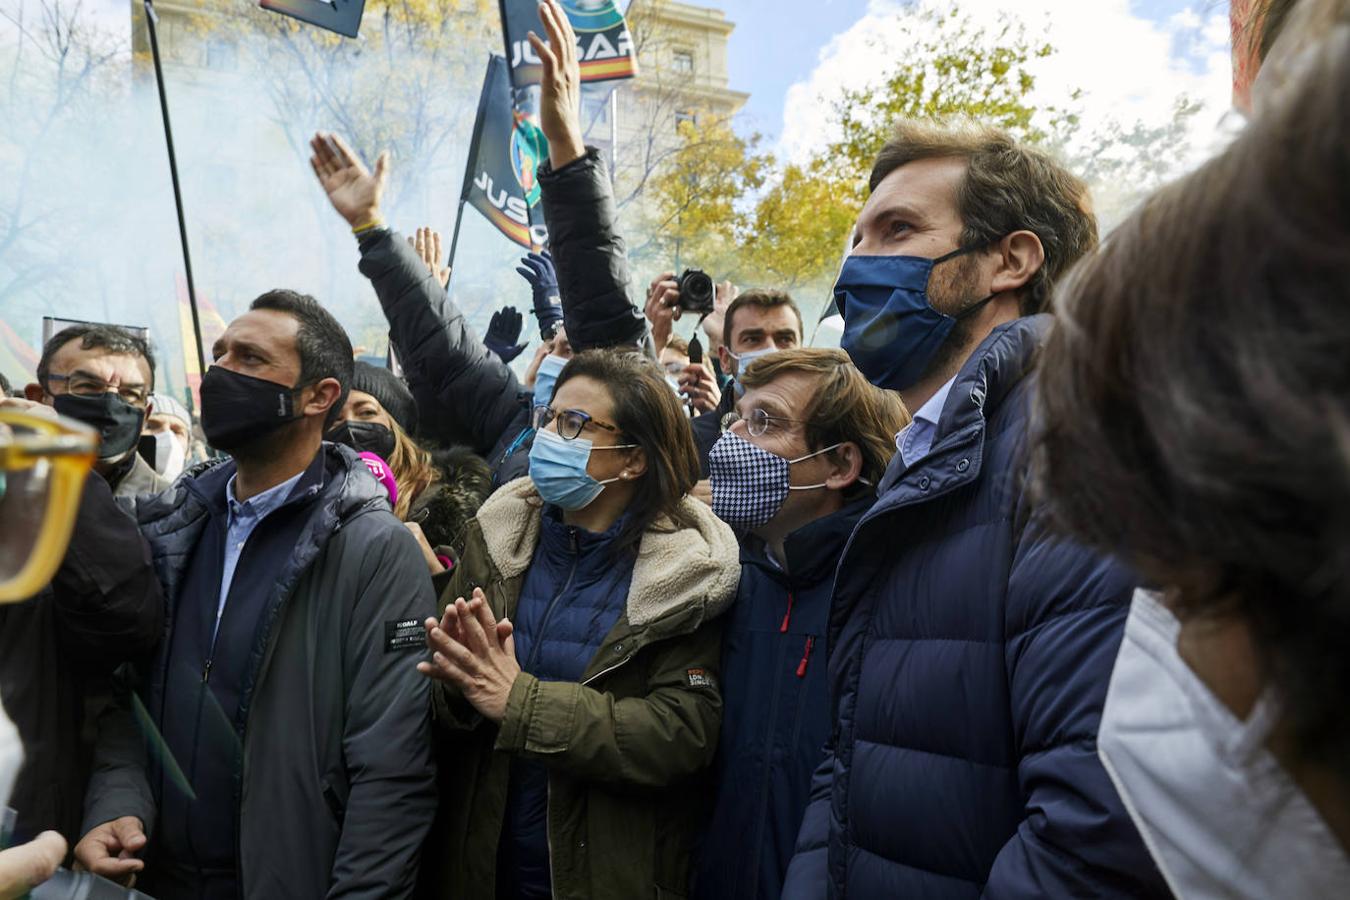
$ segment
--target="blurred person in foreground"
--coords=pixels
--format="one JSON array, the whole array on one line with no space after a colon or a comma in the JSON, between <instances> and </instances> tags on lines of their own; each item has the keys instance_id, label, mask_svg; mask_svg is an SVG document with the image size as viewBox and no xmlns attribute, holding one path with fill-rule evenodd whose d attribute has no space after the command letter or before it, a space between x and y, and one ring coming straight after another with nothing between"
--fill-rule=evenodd
<instances>
[{"instance_id":1,"label":"blurred person in foreground","mask_svg":"<svg viewBox=\"0 0 1350 900\"><path fill-rule=\"evenodd\" d=\"M137 452L144 425L154 409L151 397L155 384L155 363L148 343L117 325L74 325L55 334L45 345L36 372L37 380L24 388L27 400L55 408L58 413L83 422L99 431L101 443L95 470L107 480L115 497L129 499L140 495L161 493L171 482L160 474Z\"/></svg>"},{"instance_id":2,"label":"blurred person in foreground","mask_svg":"<svg viewBox=\"0 0 1350 900\"><path fill-rule=\"evenodd\" d=\"M213 365L201 380L202 425L211 446L230 455L179 479L172 491L139 505L138 518L167 597L171 627L152 663L139 668L135 722L129 713L100 727L98 767L90 785L77 859L96 874L122 879L140 871L146 891L156 897L394 897L411 895L421 845L435 805L426 684L412 667L423 646L420 623L436 606L417 543L388 509L387 496L353 450L322 441L351 388L353 365L351 344L336 320L311 297L279 289L258 297L213 346Z\"/></svg>"},{"instance_id":3,"label":"blurred person in foreground","mask_svg":"<svg viewBox=\"0 0 1350 900\"><path fill-rule=\"evenodd\" d=\"M33 607L33 600L61 570L89 482L99 486L93 492L110 497L106 482L89 474L97 453L98 436L92 429L40 406L0 403L0 623L0 636L33 636L23 625L24 613L17 621L7 618L7 603ZM51 878L66 855L68 843L59 831L47 830L28 840L18 834L6 834L6 847L0 850L0 900L16 900ZM17 779L26 771L28 779L42 770L42 761L28 756L29 769L24 770L25 752L20 733L0 700L0 832L13 826L5 813ZM55 748L41 737L33 743L32 750L42 755ZM29 671L26 678L46 681L47 672ZM103 515L125 522L122 513L104 508Z\"/></svg>"},{"instance_id":4,"label":"blurred person in foreground","mask_svg":"<svg viewBox=\"0 0 1350 900\"><path fill-rule=\"evenodd\" d=\"M840 350L791 348L751 362L736 375L743 388L731 425L711 451L712 511L739 533L743 566L736 601L729 616L723 654L724 724L718 749L716 805L702 845L694 896L702 899L778 900L807 803L811 780L832 726L826 670L826 639L836 566L854 526L875 500L875 488L895 451L893 435L910 419L897 395L872 387Z\"/></svg>"},{"instance_id":5,"label":"blurred person in foreground","mask_svg":"<svg viewBox=\"0 0 1350 900\"><path fill-rule=\"evenodd\" d=\"M1350 259L1350 4L1340 1L1299 64L1300 74L1281 97L1258 98L1255 118L1224 154L1159 192L1115 231L1100 254L1077 267L1057 297L1060 318L1046 346L1037 397L1041 426L1034 445L1036 482L1058 529L1130 560L1153 588L1136 591L1103 712L1098 751L1175 895L1182 898L1343 897L1350 888L1350 735L1343 700L1350 683L1350 365L1350 310L1345 301Z\"/></svg>"},{"instance_id":6,"label":"blurred person in foreground","mask_svg":"<svg viewBox=\"0 0 1350 900\"><path fill-rule=\"evenodd\" d=\"M740 568L734 535L708 508L687 496L697 470L686 418L654 363L634 352L591 351L574 357L562 374L531 451L531 474L498 490L481 509L441 600L445 615L426 624L433 660L418 667L439 682L433 693L443 794L439 820L429 844L424 882L436 897L568 898L625 898L688 894L690 856L705 822L708 779L721 721L719 664L723 615L731 605ZM556 49L562 10L551 4L544 15Z\"/></svg>"},{"instance_id":7,"label":"blurred person in foreground","mask_svg":"<svg viewBox=\"0 0 1350 900\"><path fill-rule=\"evenodd\" d=\"M443 450L427 450L410 436L416 432L417 408L408 387L392 372L357 360L350 392L335 425L325 437L359 451L374 453L388 464L397 485L397 498L392 509L417 540L432 576L438 576L448 570L449 556L445 549L459 546L466 527L491 491L490 473L485 462L464 447L454 447Z\"/></svg>"},{"instance_id":8,"label":"blurred person in foreground","mask_svg":"<svg viewBox=\"0 0 1350 900\"><path fill-rule=\"evenodd\" d=\"M1137 575L1115 561L1049 534L1024 490L1029 404L1055 280L1097 243L1086 186L1044 152L1018 143L1000 130L961 122L901 121L879 154L834 295L846 323L841 346L873 385L899 393L914 420L895 436L898 450L879 486L877 503L861 518L839 563L829 636L832 719L838 723L817 779L784 891L786 900L831 896L1156 896L1167 889L1096 754L1097 727Z\"/></svg>"},{"instance_id":9,"label":"blurred person in foreground","mask_svg":"<svg viewBox=\"0 0 1350 900\"><path fill-rule=\"evenodd\" d=\"M114 668L147 655L158 645L164 630L164 603L161 588L150 563L150 551L132 519L120 510L106 480L92 473L83 479L71 540L51 581L22 602L0 607L0 696L27 749L27 764L18 777L11 804L18 813L14 838L24 842L44 830L56 830L72 842L79 837L84 793L91 769L92 747L87 735L105 704ZM17 476L5 476L4 531L20 529L24 514ZM0 411L56 418L50 407L18 399L0 399Z\"/></svg>"}]
</instances>

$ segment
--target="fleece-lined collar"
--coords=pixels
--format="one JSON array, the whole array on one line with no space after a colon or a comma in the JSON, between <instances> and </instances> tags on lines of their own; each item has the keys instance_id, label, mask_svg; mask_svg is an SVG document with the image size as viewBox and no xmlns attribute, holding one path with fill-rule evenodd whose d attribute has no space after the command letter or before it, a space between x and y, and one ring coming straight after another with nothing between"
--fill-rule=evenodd
<instances>
[{"instance_id":1,"label":"fleece-lined collar","mask_svg":"<svg viewBox=\"0 0 1350 900\"><path fill-rule=\"evenodd\" d=\"M641 537L626 607L627 620L635 627L642 627L697 604L700 609L699 621L709 621L727 610L734 598L740 575L739 548L733 532L703 504L687 496L681 502L681 510L693 526L669 531L670 521L659 521ZM543 502L529 477L508 483L493 494L481 508L477 517L490 558L503 578L519 577L529 566L540 537Z\"/></svg>"}]
</instances>

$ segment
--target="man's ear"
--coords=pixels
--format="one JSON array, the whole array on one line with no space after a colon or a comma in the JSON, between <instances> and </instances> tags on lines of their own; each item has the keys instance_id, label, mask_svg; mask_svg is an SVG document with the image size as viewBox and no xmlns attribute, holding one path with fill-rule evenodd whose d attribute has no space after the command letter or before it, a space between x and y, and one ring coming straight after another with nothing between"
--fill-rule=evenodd
<instances>
[{"instance_id":1,"label":"man's ear","mask_svg":"<svg viewBox=\"0 0 1350 900\"><path fill-rule=\"evenodd\" d=\"M990 293L996 294L1018 291L1024 287L1045 264L1045 252L1039 237L1032 232L1021 230L1006 236L994 247L1000 259L991 281Z\"/></svg>"},{"instance_id":2,"label":"man's ear","mask_svg":"<svg viewBox=\"0 0 1350 900\"><path fill-rule=\"evenodd\" d=\"M24 396L28 401L36 403L41 403L45 392L39 384L35 383L29 383L24 388Z\"/></svg>"},{"instance_id":3,"label":"man's ear","mask_svg":"<svg viewBox=\"0 0 1350 900\"><path fill-rule=\"evenodd\" d=\"M300 411L302 415L325 417L337 402L342 392L342 386L336 378L329 377L316 382L312 387L312 393L309 399L304 402Z\"/></svg>"},{"instance_id":4,"label":"man's ear","mask_svg":"<svg viewBox=\"0 0 1350 900\"><path fill-rule=\"evenodd\" d=\"M852 442L844 442L831 453L825 454L825 458L831 469L825 481L826 488L830 490L842 491L850 487L860 479L863 465L863 455L858 445Z\"/></svg>"},{"instance_id":5,"label":"man's ear","mask_svg":"<svg viewBox=\"0 0 1350 900\"><path fill-rule=\"evenodd\" d=\"M722 373L728 376L732 374L732 359L729 352L724 344L719 344L717 348L717 353L721 368Z\"/></svg>"}]
</instances>

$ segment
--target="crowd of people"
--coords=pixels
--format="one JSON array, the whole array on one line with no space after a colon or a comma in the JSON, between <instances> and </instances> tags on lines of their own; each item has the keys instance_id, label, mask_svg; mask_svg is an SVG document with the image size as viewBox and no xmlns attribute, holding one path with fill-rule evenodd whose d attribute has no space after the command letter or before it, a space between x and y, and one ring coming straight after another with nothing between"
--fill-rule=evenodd
<instances>
[{"instance_id":1,"label":"crowd of people","mask_svg":"<svg viewBox=\"0 0 1350 900\"><path fill-rule=\"evenodd\" d=\"M480 338L454 302L436 233L398 234L381 212L389 158L369 169L336 133L314 136L311 166L334 211L351 229L401 371L356 362L349 337L319 299L285 289L262 293L212 347L197 417L157 388L152 347L117 326L72 326L48 341L32 381L0 411L79 420L102 439L65 554L48 587L0 612L0 699L25 748L9 803L18 815L0 862L0 897L19 896L63 861L159 898L386 897L466 898L1327 897L1350 891L1350 731L1339 711L1350 635L1350 313L1335 305L1350 277L1350 8L1344 0L1272 0L1248 40L1260 57L1249 122L1227 149L1149 199L1100 244L1088 187L1049 154L975 121L900 121L876 158L834 296L845 325L841 349L808 348L802 310L784 289L722 285L688 341L674 332L688 310L673 272L659 273L636 303L605 161L582 141L575 37L558 0L543 0L541 123L550 156L538 172L551 247L521 261L540 341L523 379L514 371L525 316L507 306Z\"/></svg>"}]
</instances>

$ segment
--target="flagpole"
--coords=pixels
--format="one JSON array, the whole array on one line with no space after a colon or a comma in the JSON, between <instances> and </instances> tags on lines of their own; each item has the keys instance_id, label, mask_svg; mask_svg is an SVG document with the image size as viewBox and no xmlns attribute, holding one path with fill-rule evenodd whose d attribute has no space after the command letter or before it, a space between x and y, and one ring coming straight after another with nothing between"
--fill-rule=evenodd
<instances>
[{"instance_id":1,"label":"flagpole","mask_svg":"<svg viewBox=\"0 0 1350 900\"><path fill-rule=\"evenodd\" d=\"M450 271L450 280L453 280L455 269L454 265L467 198L462 195L458 203L455 221L447 264ZM447 293L449 286L447 282Z\"/></svg>"},{"instance_id":2,"label":"flagpole","mask_svg":"<svg viewBox=\"0 0 1350 900\"><path fill-rule=\"evenodd\" d=\"M143 0L164 129L174 195L181 246L184 262L189 303L192 319L199 373L204 376L206 370L206 358L191 262L185 217L165 85L157 36L158 19L152 0Z\"/></svg>"},{"instance_id":3,"label":"flagpole","mask_svg":"<svg viewBox=\"0 0 1350 900\"><path fill-rule=\"evenodd\" d=\"M615 181L616 177L618 152L617 99L617 93L620 85L616 83L610 94L610 166L611 183Z\"/></svg>"},{"instance_id":4,"label":"flagpole","mask_svg":"<svg viewBox=\"0 0 1350 900\"><path fill-rule=\"evenodd\" d=\"M492 71L493 57L490 52L484 78L484 91L480 97L465 164L465 173L458 205L447 266L450 270L450 278L453 282L455 270L455 260L465 206L467 202L470 189L474 182L475 174L473 168L478 151L487 104L486 87Z\"/></svg>"}]
</instances>

